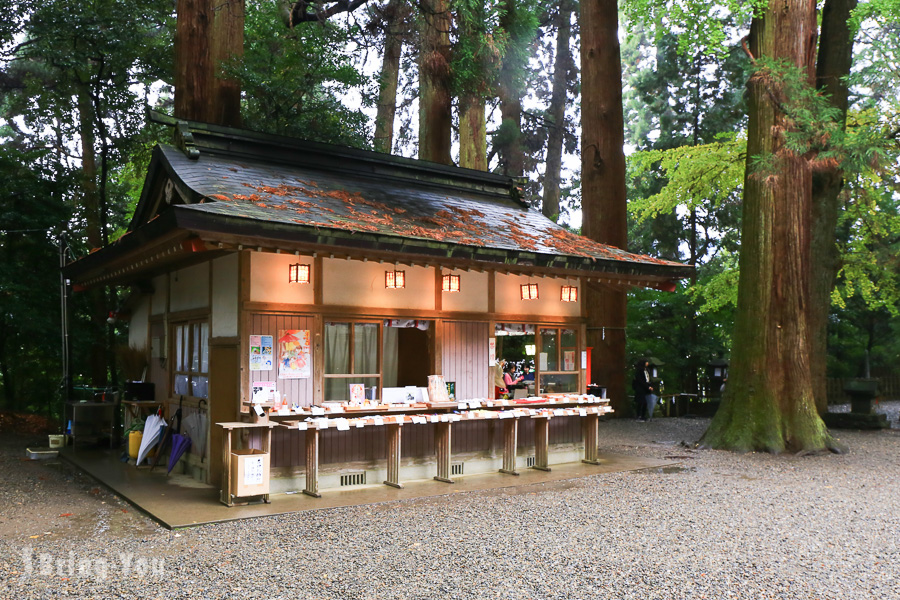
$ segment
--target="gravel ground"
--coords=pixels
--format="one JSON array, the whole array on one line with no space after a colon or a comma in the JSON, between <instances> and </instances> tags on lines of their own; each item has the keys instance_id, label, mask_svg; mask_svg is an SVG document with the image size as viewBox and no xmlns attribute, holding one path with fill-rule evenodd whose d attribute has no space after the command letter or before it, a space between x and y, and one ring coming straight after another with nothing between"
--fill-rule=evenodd
<instances>
[{"instance_id":1,"label":"gravel ground","mask_svg":"<svg viewBox=\"0 0 900 600\"><path fill-rule=\"evenodd\" d=\"M675 457L677 466L507 489L269 517L171 532L161 528L66 465L23 462L25 438L4 434L0 447L0 598L355 598L716 599L900 599L900 430L896 429L900 402L885 402L878 407L889 414L895 429L878 432L836 432L851 451L844 455L780 456L695 450L679 443L696 441L709 422L702 419L657 419L650 423L619 420L601 424L603 450L653 458Z\"/></svg>"}]
</instances>

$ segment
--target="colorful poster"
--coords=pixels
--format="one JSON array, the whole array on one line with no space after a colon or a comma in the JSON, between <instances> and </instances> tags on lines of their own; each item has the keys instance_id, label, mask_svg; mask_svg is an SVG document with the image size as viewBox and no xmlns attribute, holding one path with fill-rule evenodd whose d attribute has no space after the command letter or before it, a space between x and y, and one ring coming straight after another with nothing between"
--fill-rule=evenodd
<instances>
[{"instance_id":1,"label":"colorful poster","mask_svg":"<svg viewBox=\"0 0 900 600\"><path fill-rule=\"evenodd\" d=\"M290 379L309 378L311 373L310 340L310 330L283 330L279 332L278 341L280 350L278 379Z\"/></svg>"},{"instance_id":2,"label":"colorful poster","mask_svg":"<svg viewBox=\"0 0 900 600\"><path fill-rule=\"evenodd\" d=\"M261 340L262 336L256 335L250 335L249 352L249 361L250 371L258 371L263 370L263 364Z\"/></svg>"},{"instance_id":3,"label":"colorful poster","mask_svg":"<svg viewBox=\"0 0 900 600\"><path fill-rule=\"evenodd\" d=\"M250 335L250 371L267 371L273 369L273 336L269 335Z\"/></svg>"},{"instance_id":4,"label":"colorful poster","mask_svg":"<svg viewBox=\"0 0 900 600\"><path fill-rule=\"evenodd\" d=\"M564 371L573 371L576 369L575 364L575 350L567 350L563 352L564 360Z\"/></svg>"}]
</instances>

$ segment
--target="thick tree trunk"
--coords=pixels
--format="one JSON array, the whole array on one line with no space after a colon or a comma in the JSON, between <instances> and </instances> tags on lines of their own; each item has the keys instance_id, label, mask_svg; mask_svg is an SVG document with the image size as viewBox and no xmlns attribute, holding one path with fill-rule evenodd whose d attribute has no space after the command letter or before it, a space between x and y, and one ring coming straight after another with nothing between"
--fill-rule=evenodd
<instances>
[{"instance_id":1,"label":"thick tree trunk","mask_svg":"<svg viewBox=\"0 0 900 600\"><path fill-rule=\"evenodd\" d=\"M812 174L809 161L784 147L784 134L790 126L781 107L783 93L778 74L762 70L753 75L748 83L749 110L747 171L744 187L740 263L740 277L730 373L722 403L702 441L705 446L733 450L778 452L825 449L832 442L816 410L810 376L807 315L809 300L809 277ZM750 51L753 56L785 61L808 73L812 85L816 38L815 0L771 0L765 13L751 24ZM775 157L765 172L753 172L753 157Z\"/></svg>"},{"instance_id":2,"label":"thick tree trunk","mask_svg":"<svg viewBox=\"0 0 900 600\"><path fill-rule=\"evenodd\" d=\"M211 87L209 95L210 103L211 122L225 126L240 127L242 123L240 106L241 90L239 81L222 77L221 71L223 63L243 56L245 7L244 0L215 0L213 7L213 22L210 34L210 52L212 72L209 82Z\"/></svg>"},{"instance_id":3,"label":"thick tree trunk","mask_svg":"<svg viewBox=\"0 0 900 600\"><path fill-rule=\"evenodd\" d=\"M384 29L385 39L376 117L375 122L374 147L376 151L389 154L392 150L393 134L402 50L403 38L400 27L405 18L406 9L404 0L391 0L384 12Z\"/></svg>"},{"instance_id":4,"label":"thick tree trunk","mask_svg":"<svg viewBox=\"0 0 900 600\"><path fill-rule=\"evenodd\" d=\"M542 213L547 217L556 221L560 212L560 179L563 145L565 133L565 111L567 102L567 85L568 75L573 66L570 48L571 22L572 4L570 0L560 0L557 25L556 53L551 96L548 114L549 128L545 172L543 186Z\"/></svg>"},{"instance_id":5,"label":"thick tree trunk","mask_svg":"<svg viewBox=\"0 0 900 600\"><path fill-rule=\"evenodd\" d=\"M811 269L809 321L811 374L817 409L821 415L827 412L826 376L828 320L831 306L831 296L840 262L839 252L835 242L835 233L840 206L840 193L843 186L842 171L837 167L817 171L813 174L812 191ZM841 119L845 124L848 104L848 89L844 79L850 72L853 42L849 26L850 13L857 5L857 0L826 0L823 10L820 40L816 70L816 84L818 89L829 97L833 106L841 111Z\"/></svg>"},{"instance_id":6,"label":"thick tree trunk","mask_svg":"<svg viewBox=\"0 0 900 600\"><path fill-rule=\"evenodd\" d=\"M209 80L213 73L210 40L210 32L214 18L210 0L177 0L177 18L174 42L175 60L174 87L174 115L178 118L201 121L209 121L208 107L210 103L209 95L211 91Z\"/></svg>"},{"instance_id":7,"label":"thick tree trunk","mask_svg":"<svg viewBox=\"0 0 900 600\"><path fill-rule=\"evenodd\" d=\"M478 94L460 98L459 134L460 140L460 149L459 166L483 171L487 171L487 152L485 110L484 100Z\"/></svg>"},{"instance_id":8,"label":"thick tree trunk","mask_svg":"<svg viewBox=\"0 0 900 600\"><path fill-rule=\"evenodd\" d=\"M420 3L422 28L420 33L421 43L419 65L420 91L419 96L419 159L445 164L451 164L451 135L452 129L451 98L449 82L450 72L450 43L449 39L450 17L448 0L424 0Z\"/></svg>"},{"instance_id":9,"label":"thick tree trunk","mask_svg":"<svg viewBox=\"0 0 900 600\"><path fill-rule=\"evenodd\" d=\"M175 40L175 117L230 126L240 126L240 83L219 77L223 62L243 54L244 2L240 0L178 0Z\"/></svg>"},{"instance_id":10,"label":"thick tree trunk","mask_svg":"<svg viewBox=\"0 0 900 600\"><path fill-rule=\"evenodd\" d=\"M625 249L627 244L626 197L624 143L624 130L617 2L613 0L581 0L582 143L582 180L583 234L596 241ZM625 380L625 350L626 296L624 292L589 284L585 298L588 323L588 345L592 346L592 383L606 384L613 407L621 416L631 414L631 407L626 397Z\"/></svg>"}]
</instances>

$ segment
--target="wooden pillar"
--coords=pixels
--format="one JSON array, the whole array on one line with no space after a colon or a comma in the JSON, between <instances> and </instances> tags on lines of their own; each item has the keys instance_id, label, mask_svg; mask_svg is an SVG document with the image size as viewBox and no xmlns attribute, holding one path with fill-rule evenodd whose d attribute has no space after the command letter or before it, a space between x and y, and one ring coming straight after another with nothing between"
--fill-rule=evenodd
<instances>
[{"instance_id":1,"label":"wooden pillar","mask_svg":"<svg viewBox=\"0 0 900 600\"><path fill-rule=\"evenodd\" d=\"M437 463L437 475L433 479L448 483L455 483L451 477L451 422L440 422L435 424L435 440Z\"/></svg>"},{"instance_id":2,"label":"wooden pillar","mask_svg":"<svg viewBox=\"0 0 900 600\"><path fill-rule=\"evenodd\" d=\"M220 498L221 502L229 506L233 506L230 492L231 484L231 479L230 475L231 471L231 449L232 441L230 428L224 428L222 435L222 450L223 472L221 479L221 494Z\"/></svg>"},{"instance_id":3,"label":"wooden pillar","mask_svg":"<svg viewBox=\"0 0 900 600\"><path fill-rule=\"evenodd\" d=\"M549 425L550 417L540 417L535 419L535 463L533 468L544 471L550 471L549 462Z\"/></svg>"},{"instance_id":4,"label":"wooden pillar","mask_svg":"<svg viewBox=\"0 0 900 600\"><path fill-rule=\"evenodd\" d=\"M585 450L585 457L582 462L596 465L600 464L598 447L599 443L598 427L599 419L599 415L595 414L589 414L585 416L583 434Z\"/></svg>"},{"instance_id":5,"label":"wooden pillar","mask_svg":"<svg viewBox=\"0 0 900 600\"><path fill-rule=\"evenodd\" d=\"M515 475L520 475L516 470L517 438L517 432L519 417L505 420L504 427L504 444L503 465L499 472Z\"/></svg>"},{"instance_id":6,"label":"wooden pillar","mask_svg":"<svg viewBox=\"0 0 900 600\"><path fill-rule=\"evenodd\" d=\"M383 483L393 487L400 488L404 487L399 482L401 446L401 425L398 423L389 423L387 426L387 478Z\"/></svg>"},{"instance_id":7,"label":"wooden pillar","mask_svg":"<svg viewBox=\"0 0 900 600\"><path fill-rule=\"evenodd\" d=\"M315 497L321 497L318 488L319 450L319 431L311 426L305 433L306 463L306 487L303 491L304 494Z\"/></svg>"}]
</instances>

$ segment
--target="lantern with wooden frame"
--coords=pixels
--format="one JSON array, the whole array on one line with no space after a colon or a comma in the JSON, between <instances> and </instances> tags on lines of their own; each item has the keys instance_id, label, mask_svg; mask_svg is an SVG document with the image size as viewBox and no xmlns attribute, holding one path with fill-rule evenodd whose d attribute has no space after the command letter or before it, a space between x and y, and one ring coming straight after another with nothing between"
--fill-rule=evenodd
<instances>
[{"instance_id":1,"label":"lantern with wooden frame","mask_svg":"<svg viewBox=\"0 0 900 600\"><path fill-rule=\"evenodd\" d=\"M522 284L520 287L522 300L536 300L539 298L538 283L529 283L527 284Z\"/></svg>"},{"instance_id":2,"label":"lantern with wooden frame","mask_svg":"<svg viewBox=\"0 0 900 600\"><path fill-rule=\"evenodd\" d=\"M306 264L298 264L289 264L289 283L299 283L306 284L310 283L310 265Z\"/></svg>"},{"instance_id":3,"label":"lantern with wooden frame","mask_svg":"<svg viewBox=\"0 0 900 600\"><path fill-rule=\"evenodd\" d=\"M385 287L388 289L398 289L405 288L405 271L397 269L385 272Z\"/></svg>"},{"instance_id":4,"label":"lantern with wooden frame","mask_svg":"<svg viewBox=\"0 0 900 600\"><path fill-rule=\"evenodd\" d=\"M447 274L442 276L442 292L460 292L460 275Z\"/></svg>"},{"instance_id":5,"label":"lantern with wooden frame","mask_svg":"<svg viewBox=\"0 0 900 600\"><path fill-rule=\"evenodd\" d=\"M578 298L578 288L574 286L568 285L562 285L561 288L561 301L566 302L576 302Z\"/></svg>"}]
</instances>

